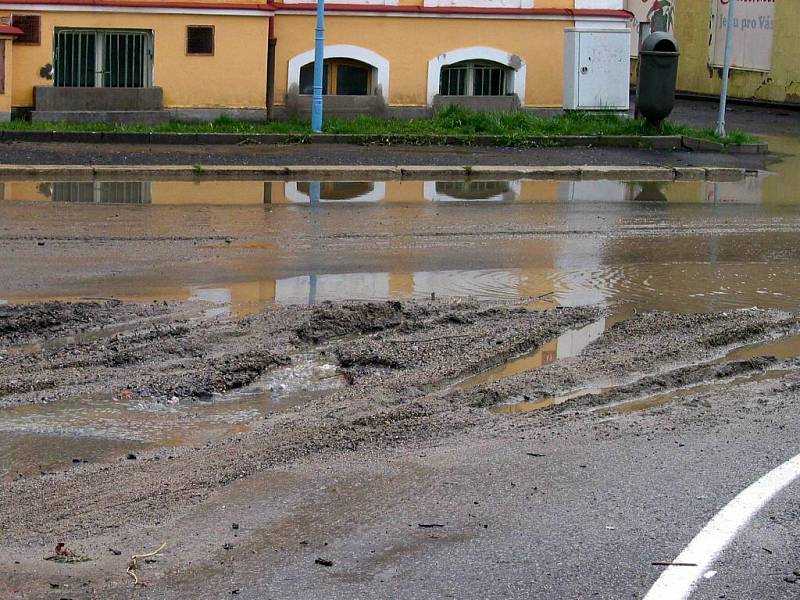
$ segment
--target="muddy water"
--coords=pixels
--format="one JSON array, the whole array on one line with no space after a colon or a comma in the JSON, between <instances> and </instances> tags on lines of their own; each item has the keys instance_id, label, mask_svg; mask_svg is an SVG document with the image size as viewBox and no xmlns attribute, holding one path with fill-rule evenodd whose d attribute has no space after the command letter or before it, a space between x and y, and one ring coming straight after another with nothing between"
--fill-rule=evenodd
<instances>
[{"instance_id":1,"label":"muddy water","mask_svg":"<svg viewBox=\"0 0 800 600\"><path fill-rule=\"evenodd\" d=\"M294 356L292 365L270 373L253 384L234 393L216 396L205 401L191 401L175 398L161 403L106 396L74 398L48 404L20 405L0 410L0 480L59 470L74 464L133 459L137 451L157 447L196 446L213 439L246 431L251 423L272 413L289 410L341 384L333 365L319 361L315 355Z\"/></svg>"},{"instance_id":2,"label":"muddy water","mask_svg":"<svg viewBox=\"0 0 800 600\"><path fill-rule=\"evenodd\" d=\"M763 381L767 379L780 377L787 372L777 362L775 367L763 372L718 381L706 384L694 385L663 393L623 402L619 404L594 409L602 414L617 413L629 413L662 406L677 400L696 396L721 387L728 387L746 381ZM800 358L800 335L790 335L783 337L737 348L712 362L723 363L747 360L759 357L773 357L779 361ZM596 386L583 388L561 395L530 402L522 402L496 407L495 412L499 414L515 414L532 412L563 403L581 396L597 394L610 390L612 386L606 387ZM484 378L476 377L480 384L496 380L501 377L499 372L487 372ZM545 365L530 364L529 368L519 369L514 372L528 371ZM522 364L526 357L514 362Z\"/></svg>"},{"instance_id":3,"label":"muddy water","mask_svg":"<svg viewBox=\"0 0 800 600\"><path fill-rule=\"evenodd\" d=\"M797 310L800 293L800 140L772 137L770 147L786 156L769 170L739 182L451 181L323 182L318 190L307 182L202 181L103 182L96 183L5 181L0 186L0 302L30 302L50 299L115 298L138 301L199 299L215 305L212 314L239 316L274 303L316 303L328 300L472 296L483 299L532 298L536 307L601 303L610 307L610 320L555 339L535 352L465 382L464 386L478 385L576 355L606 327L635 310L710 311L755 306ZM335 382L320 366L305 364L298 373L283 372L245 393L190 405L139 406L120 398L77 398L63 403L0 410L0 476L11 477L59 469L81 461L124 460L126 454L154 446L197 445L212 437L234 433L268 412L299 404ZM510 412L532 410L570 398L566 396L501 409ZM798 348L766 347L765 354L797 356ZM16 351L40 351L36 345Z\"/></svg>"}]
</instances>

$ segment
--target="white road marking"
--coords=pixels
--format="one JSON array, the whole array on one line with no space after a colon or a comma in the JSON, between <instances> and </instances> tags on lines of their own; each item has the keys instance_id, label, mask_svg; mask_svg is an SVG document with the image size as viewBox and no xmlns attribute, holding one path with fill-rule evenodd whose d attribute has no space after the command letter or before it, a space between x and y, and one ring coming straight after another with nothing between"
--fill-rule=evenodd
<instances>
[{"instance_id":1,"label":"white road marking","mask_svg":"<svg viewBox=\"0 0 800 600\"><path fill-rule=\"evenodd\" d=\"M800 454L767 473L740 493L717 514L695 537L673 562L680 563L695 563L696 567L668 566L646 595L643 600L685 600L690 596L698 581L743 526L774 496L800 476Z\"/></svg>"}]
</instances>

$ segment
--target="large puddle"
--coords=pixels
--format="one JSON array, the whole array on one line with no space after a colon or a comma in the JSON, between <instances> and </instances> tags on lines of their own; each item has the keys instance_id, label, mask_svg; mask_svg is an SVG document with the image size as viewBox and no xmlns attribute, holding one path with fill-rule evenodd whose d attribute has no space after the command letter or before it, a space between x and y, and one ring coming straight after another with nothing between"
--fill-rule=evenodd
<instances>
[{"instance_id":1,"label":"large puddle","mask_svg":"<svg viewBox=\"0 0 800 600\"><path fill-rule=\"evenodd\" d=\"M529 299L538 307L603 304L619 319L635 310L710 311L757 306L796 311L800 294L800 249L797 232L800 215L800 140L772 137L769 146L787 159L739 182L497 181L208 181L3 181L0 186L0 303L109 298L138 301L199 299L216 307L211 314L241 316L274 303L317 303L329 300L371 300L471 296L482 299ZM154 446L194 445L239 431L271 411L296 406L338 382L328 368L303 357L290 369L239 394L190 404L140 405L122 398L81 398L50 404L0 410L0 475L6 478L52 471L87 461L116 460ZM599 322L551 341L537 351L460 384L471 387L577 355L610 324ZM532 410L597 390L583 389L571 395L502 408L508 412ZM797 356L798 349L791 340L788 347L759 348L760 353ZM41 351L36 345L16 351Z\"/></svg>"},{"instance_id":2,"label":"large puddle","mask_svg":"<svg viewBox=\"0 0 800 600\"><path fill-rule=\"evenodd\" d=\"M20 405L0 410L0 480L58 470L73 464L111 460L134 460L138 451L156 447L197 446L214 439L246 431L253 422L272 413L288 410L332 389L341 383L334 365L320 361L316 354L294 356L291 366L275 370L249 386L235 392L198 401L173 399L160 403L129 398L104 396L74 398L46 404Z\"/></svg>"}]
</instances>

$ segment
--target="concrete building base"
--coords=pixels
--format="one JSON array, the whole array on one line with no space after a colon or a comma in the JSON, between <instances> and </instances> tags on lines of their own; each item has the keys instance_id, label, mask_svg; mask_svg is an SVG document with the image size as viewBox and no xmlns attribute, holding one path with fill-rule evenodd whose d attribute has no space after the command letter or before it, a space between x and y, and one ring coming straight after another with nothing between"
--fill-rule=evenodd
<instances>
[{"instance_id":1,"label":"concrete building base","mask_svg":"<svg viewBox=\"0 0 800 600\"><path fill-rule=\"evenodd\" d=\"M224 117L239 121L253 121L255 122L267 120L267 113L266 109L248 109L226 108L170 108L165 109L169 116L169 120L181 122L196 123L209 123L221 117Z\"/></svg>"},{"instance_id":2,"label":"concrete building base","mask_svg":"<svg viewBox=\"0 0 800 600\"><path fill-rule=\"evenodd\" d=\"M10 122L12 113L10 111L8 112L0 112L0 122Z\"/></svg>"},{"instance_id":3,"label":"concrete building base","mask_svg":"<svg viewBox=\"0 0 800 600\"><path fill-rule=\"evenodd\" d=\"M386 104L382 96L376 95L347 96L343 95L330 95L324 97L324 111L326 115L345 118L366 115L377 117L386 117ZM310 119L311 113L312 97L308 95L288 94L284 108L287 117L293 118Z\"/></svg>"},{"instance_id":4,"label":"concrete building base","mask_svg":"<svg viewBox=\"0 0 800 600\"><path fill-rule=\"evenodd\" d=\"M434 112L452 105L458 105L471 110L482 112L508 112L517 110L521 107L519 99L516 95L500 96L449 96L435 95L433 102Z\"/></svg>"},{"instance_id":5,"label":"concrete building base","mask_svg":"<svg viewBox=\"0 0 800 600\"><path fill-rule=\"evenodd\" d=\"M34 107L38 111L156 111L163 108L163 90L159 87L133 88L60 87L47 86L34 86Z\"/></svg>"},{"instance_id":6,"label":"concrete building base","mask_svg":"<svg viewBox=\"0 0 800 600\"><path fill-rule=\"evenodd\" d=\"M166 123L171 119L168 112L163 110L143 111L111 111L107 110L97 111L54 111L33 110L31 114L31 121L48 122L94 123L131 124L135 123L150 124Z\"/></svg>"}]
</instances>

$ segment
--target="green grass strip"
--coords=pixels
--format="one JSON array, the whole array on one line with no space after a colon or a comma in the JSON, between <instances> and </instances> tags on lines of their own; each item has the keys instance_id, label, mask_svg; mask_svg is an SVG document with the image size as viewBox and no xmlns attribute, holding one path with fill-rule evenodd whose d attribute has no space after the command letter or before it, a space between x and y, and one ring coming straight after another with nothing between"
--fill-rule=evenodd
<instances>
[{"instance_id":1,"label":"green grass strip","mask_svg":"<svg viewBox=\"0 0 800 600\"><path fill-rule=\"evenodd\" d=\"M428 137L447 135L472 136L485 135L500 136L504 145L524 144L527 138L546 136L647 136L684 135L727 144L755 143L759 141L755 136L734 130L722 139L711 129L698 129L666 121L656 128L650 126L642 119L629 119L610 113L570 112L551 117L542 117L522 111L485 113L472 111L456 105L445 108L428 119L387 119L365 116L350 119L328 118L324 127L324 133L375 136L391 136L396 143L406 137L410 143L414 138L423 141ZM309 135L311 131L308 121L299 120L252 122L238 121L223 116L210 123L189 123L171 122L153 125L130 124L44 122L33 122L18 120L0 124L0 129L18 131L171 133L287 134Z\"/></svg>"}]
</instances>

